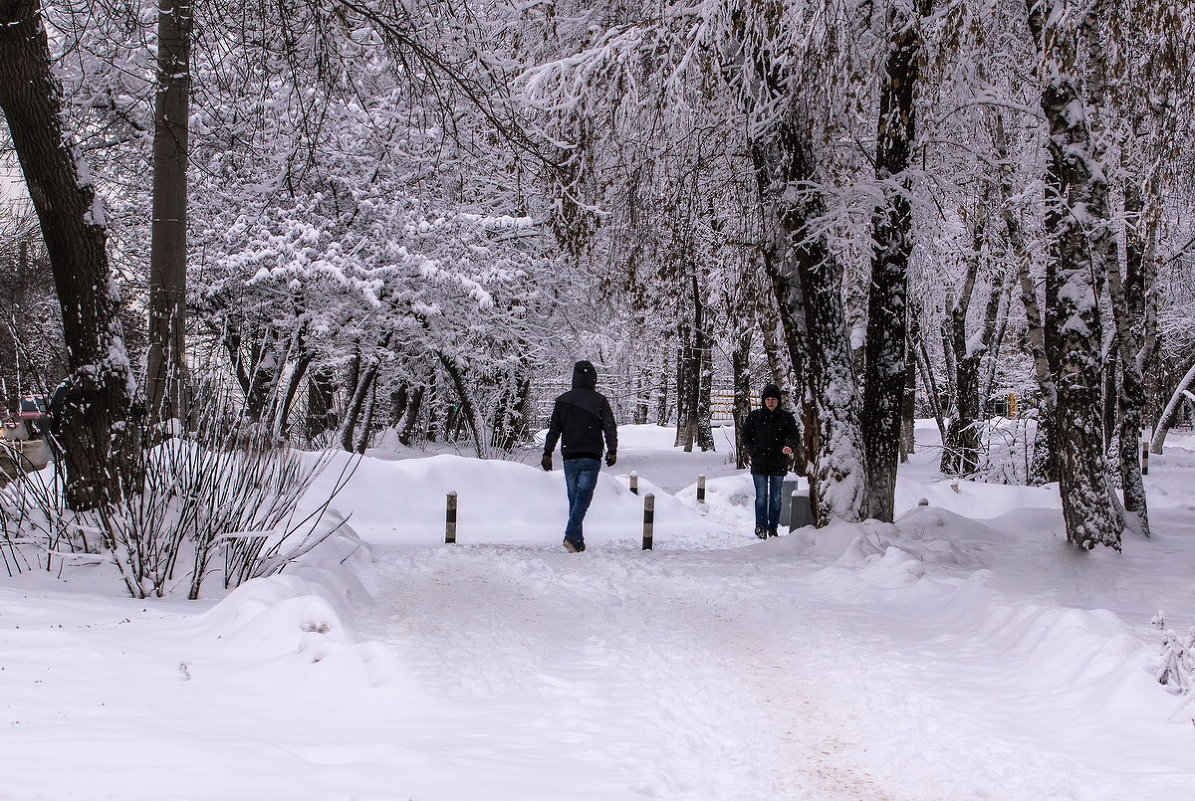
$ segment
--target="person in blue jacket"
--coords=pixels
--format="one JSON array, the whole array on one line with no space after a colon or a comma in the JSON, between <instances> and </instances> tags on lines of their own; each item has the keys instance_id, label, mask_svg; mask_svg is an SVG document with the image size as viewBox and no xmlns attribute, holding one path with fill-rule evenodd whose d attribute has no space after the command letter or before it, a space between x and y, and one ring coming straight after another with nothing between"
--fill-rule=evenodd
<instances>
[{"instance_id":1,"label":"person in blue jacket","mask_svg":"<svg viewBox=\"0 0 1195 801\"><path fill-rule=\"evenodd\" d=\"M800 434L794 415L781 407L781 391L775 384L767 384L761 394L761 407L750 412L745 421L741 439L744 448L750 460L750 467L755 489L755 535L762 539L776 536L781 510L783 480L789 469L790 459L800 444Z\"/></svg>"},{"instance_id":2,"label":"person in blue jacket","mask_svg":"<svg viewBox=\"0 0 1195 801\"><path fill-rule=\"evenodd\" d=\"M614 466L617 458L617 428L611 408L605 396L595 390L597 374L592 362L581 360L574 365L571 390L559 396L555 402L540 464L545 471L552 471L552 455L559 439L564 463L565 480L569 503L569 514L563 542L565 548L572 552L584 551L583 521L597 483L604 451L606 466Z\"/></svg>"}]
</instances>

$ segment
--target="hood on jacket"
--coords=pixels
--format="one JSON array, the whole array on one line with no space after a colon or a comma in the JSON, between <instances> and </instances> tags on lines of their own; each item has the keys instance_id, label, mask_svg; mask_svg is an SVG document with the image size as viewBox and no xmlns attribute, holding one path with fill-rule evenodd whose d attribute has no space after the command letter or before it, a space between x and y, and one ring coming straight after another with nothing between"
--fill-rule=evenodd
<instances>
[{"instance_id":1,"label":"hood on jacket","mask_svg":"<svg viewBox=\"0 0 1195 801\"><path fill-rule=\"evenodd\" d=\"M587 388L591 389L596 386L597 378L596 370L590 361L583 360L575 363L573 371L572 382L572 388Z\"/></svg>"},{"instance_id":2,"label":"hood on jacket","mask_svg":"<svg viewBox=\"0 0 1195 801\"><path fill-rule=\"evenodd\" d=\"M763 389L761 393L761 403L769 397L775 398L779 401L783 401L782 395L779 387L774 384L768 384Z\"/></svg>"}]
</instances>

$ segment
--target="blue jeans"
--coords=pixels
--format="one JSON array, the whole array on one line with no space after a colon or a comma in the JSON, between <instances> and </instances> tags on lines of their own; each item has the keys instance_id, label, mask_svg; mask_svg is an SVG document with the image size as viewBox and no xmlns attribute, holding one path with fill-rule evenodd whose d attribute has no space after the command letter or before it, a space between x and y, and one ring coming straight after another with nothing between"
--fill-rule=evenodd
<instances>
[{"instance_id":1,"label":"blue jeans","mask_svg":"<svg viewBox=\"0 0 1195 801\"><path fill-rule=\"evenodd\" d=\"M756 526L771 529L778 528L781 513L782 491L784 476L752 474L755 490L755 508Z\"/></svg>"},{"instance_id":2,"label":"blue jeans","mask_svg":"<svg viewBox=\"0 0 1195 801\"><path fill-rule=\"evenodd\" d=\"M591 501L597 483L600 470L600 460L588 458L564 460L564 472L569 504L569 516L565 531L565 538L579 544L584 544L582 523Z\"/></svg>"}]
</instances>

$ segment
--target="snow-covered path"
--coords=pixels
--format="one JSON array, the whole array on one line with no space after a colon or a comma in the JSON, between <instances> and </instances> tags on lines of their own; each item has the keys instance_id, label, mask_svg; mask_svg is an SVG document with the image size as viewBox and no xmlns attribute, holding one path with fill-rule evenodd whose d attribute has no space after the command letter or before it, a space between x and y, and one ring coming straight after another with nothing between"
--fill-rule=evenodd
<instances>
[{"instance_id":1,"label":"snow-covered path","mask_svg":"<svg viewBox=\"0 0 1195 801\"><path fill-rule=\"evenodd\" d=\"M1152 756L1100 728L1097 708L1087 729L1067 690L1073 682L1105 682L1091 692L1120 694L1108 703L1131 702L1136 692L1152 692L1146 675L1126 688L1112 661L1130 659L1138 644L1125 636L1118 646L1088 635L1089 621L1043 610L1039 615L998 608L981 579L934 581L921 576L921 562L895 551L864 571L823 569L794 555L797 537L728 551L648 552L612 548L575 555L540 547L487 545L459 547L379 549L370 588L375 600L364 633L392 648L434 713L410 723L421 732L420 752L442 754L442 764L426 766L442 779L425 799L458 799L478 774L490 777L486 797L498 799L772 799L934 801L939 799L1179 801L1189 778L1165 770L1180 753ZM1049 656L999 642L1006 625L1052 637L1071 633L1077 653L1074 665L1040 665ZM976 605L992 607L989 631L970 631ZM1130 761L1128 772L1106 761L1109 749Z\"/></svg>"},{"instance_id":2,"label":"snow-covered path","mask_svg":"<svg viewBox=\"0 0 1195 801\"><path fill-rule=\"evenodd\" d=\"M479 546L448 549L393 549L382 552L373 588L376 629L369 636L392 645L417 684L436 697L435 715L420 723L424 749L437 740L449 783L452 769L493 776L487 797L498 799L793 799L887 798L862 772L835 765L841 744L838 715L807 693L817 685L792 660L794 615L805 615L774 596L755 565L706 559L694 554L617 551L576 555L530 547ZM464 788L440 786L435 798L459 798Z\"/></svg>"}]
</instances>

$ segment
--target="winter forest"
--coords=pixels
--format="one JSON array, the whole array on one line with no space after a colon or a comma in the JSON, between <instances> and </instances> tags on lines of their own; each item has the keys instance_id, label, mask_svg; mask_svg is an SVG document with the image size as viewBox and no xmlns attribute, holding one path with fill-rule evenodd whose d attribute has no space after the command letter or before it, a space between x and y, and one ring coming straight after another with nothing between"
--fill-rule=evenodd
<instances>
[{"instance_id":1,"label":"winter forest","mask_svg":"<svg viewBox=\"0 0 1195 801\"><path fill-rule=\"evenodd\" d=\"M217 532L273 530L306 480L291 451L361 452L386 431L408 444L462 441L482 459L528 460L527 447L577 358L593 360L620 422L674 427L677 448L713 449L712 421L746 415L764 383L780 384L805 431L816 523L892 521L896 468L917 446L914 419L937 421L943 474L1003 484L1059 484L1068 541L1086 550L1151 535L1142 476L1143 445L1160 454L1170 428L1190 422L1195 374L1195 220L1191 217L1195 27L1191 4L1114 0L705 0L693 3L545 0L460 3L386 0L0 0L0 161L18 181L0 210L2 388L6 410L30 393L51 396L64 482L4 495L5 539L45 537L51 550L114 552L131 595L158 594L184 540L197 595ZM228 570L238 578L267 574L296 553L247 536Z\"/></svg>"}]
</instances>

